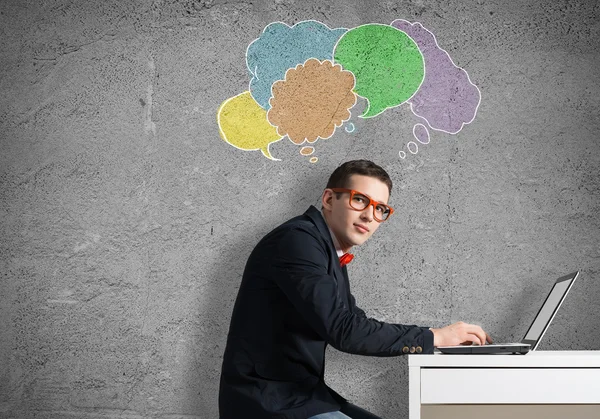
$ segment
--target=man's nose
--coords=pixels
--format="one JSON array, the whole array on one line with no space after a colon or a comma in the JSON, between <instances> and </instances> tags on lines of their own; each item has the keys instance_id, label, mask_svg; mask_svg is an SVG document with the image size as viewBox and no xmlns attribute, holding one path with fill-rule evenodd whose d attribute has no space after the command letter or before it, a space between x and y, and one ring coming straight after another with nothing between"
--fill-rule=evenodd
<instances>
[{"instance_id":1,"label":"man's nose","mask_svg":"<svg viewBox=\"0 0 600 419\"><path fill-rule=\"evenodd\" d=\"M365 220L365 221L369 221L369 222L373 220L373 209L371 205L364 209L361 214L361 218Z\"/></svg>"}]
</instances>

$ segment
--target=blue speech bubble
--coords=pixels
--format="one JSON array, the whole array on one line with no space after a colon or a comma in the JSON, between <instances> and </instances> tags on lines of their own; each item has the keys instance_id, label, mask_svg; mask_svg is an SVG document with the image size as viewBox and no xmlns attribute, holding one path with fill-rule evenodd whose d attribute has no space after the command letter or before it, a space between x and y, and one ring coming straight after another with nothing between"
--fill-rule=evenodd
<instances>
[{"instance_id":1,"label":"blue speech bubble","mask_svg":"<svg viewBox=\"0 0 600 419\"><path fill-rule=\"evenodd\" d=\"M312 20L306 20L298 23L291 27L281 22L270 23L259 37L249 45L246 54L246 62L251 78L249 89L253 97L260 106L266 110L270 109L269 99L271 95L271 87L275 81L284 79L287 70L303 63L310 58L315 58L321 60L333 60L333 49L338 40L347 30L346 28L331 29L322 23Z\"/></svg>"}]
</instances>

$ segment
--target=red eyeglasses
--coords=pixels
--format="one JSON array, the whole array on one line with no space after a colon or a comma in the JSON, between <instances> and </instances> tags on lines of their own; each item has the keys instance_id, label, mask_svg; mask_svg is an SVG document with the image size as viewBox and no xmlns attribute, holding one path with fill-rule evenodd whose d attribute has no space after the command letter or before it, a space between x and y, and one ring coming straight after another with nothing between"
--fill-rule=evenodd
<instances>
[{"instance_id":1,"label":"red eyeglasses","mask_svg":"<svg viewBox=\"0 0 600 419\"><path fill-rule=\"evenodd\" d=\"M342 188L331 188L332 191L338 193L350 193L349 204L351 208L357 211L362 211L372 205L373 207L373 215L375 220L379 222L386 221L394 211L391 207L385 204L375 201L365 194L352 189Z\"/></svg>"}]
</instances>

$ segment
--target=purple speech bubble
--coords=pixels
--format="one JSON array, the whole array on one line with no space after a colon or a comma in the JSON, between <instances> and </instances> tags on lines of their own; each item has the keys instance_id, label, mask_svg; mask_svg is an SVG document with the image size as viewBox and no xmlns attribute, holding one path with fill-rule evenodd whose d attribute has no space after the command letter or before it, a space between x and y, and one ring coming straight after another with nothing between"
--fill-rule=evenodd
<instances>
[{"instance_id":1,"label":"purple speech bubble","mask_svg":"<svg viewBox=\"0 0 600 419\"><path fill-rule=\"evenodd\" d=\"M471 81L466 71L455 65L447 52L438 46L435 36L418 22L412 23L402 19L397 19L390 25L404 32L414 40L423 55L425 64L425 75L422 85L415 95L408 101L414 114L425 119L432 129L453 134L458 133L464 125L472 122L476 115L481 98L481 92Z\"/></svg>"}]
</instances>

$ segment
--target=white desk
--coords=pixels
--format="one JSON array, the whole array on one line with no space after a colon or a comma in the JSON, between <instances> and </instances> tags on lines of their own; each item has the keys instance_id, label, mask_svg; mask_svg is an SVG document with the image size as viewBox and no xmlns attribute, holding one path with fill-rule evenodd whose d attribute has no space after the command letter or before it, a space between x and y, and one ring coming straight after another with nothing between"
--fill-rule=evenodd
<instances>
[{"instance_id":1,"label":"white desk","mask_svg":"<svg viewBox=\"0 0 600 419\"><path fill-rule=\"evenodd\" d=\"M438 353L431 355L409 355L409 419L458 418L462 419L487 417L486 419L515 417L520 416L532 418L600 418L600 351L536 351L523 355L445 355Z\"/></svg>"}]
</instances>

